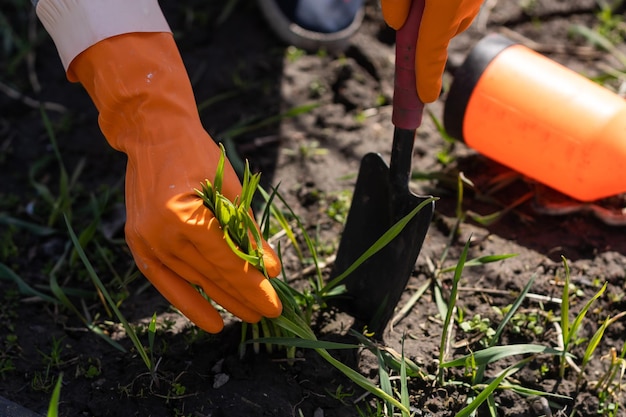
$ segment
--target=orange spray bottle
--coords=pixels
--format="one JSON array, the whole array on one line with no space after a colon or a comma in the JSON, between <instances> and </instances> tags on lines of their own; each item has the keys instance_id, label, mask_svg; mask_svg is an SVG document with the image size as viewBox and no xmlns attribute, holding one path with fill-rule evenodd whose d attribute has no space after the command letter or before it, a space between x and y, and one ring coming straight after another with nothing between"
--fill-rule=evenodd
<instances>
[{"instance_id":1,"label":"orange spray bottle","mask_svg":"<svg viewBox=\"0 0 626 417\"><path fill-rule=\"evenodd\" d=\"M444 124L448 133L484 155L564 194L582 201L591 201L626 192L626 101L609 90L541 55L500 35L489 35L480 41L457 70L447 98L444 113Z\"/></svg>"}]
</instances>

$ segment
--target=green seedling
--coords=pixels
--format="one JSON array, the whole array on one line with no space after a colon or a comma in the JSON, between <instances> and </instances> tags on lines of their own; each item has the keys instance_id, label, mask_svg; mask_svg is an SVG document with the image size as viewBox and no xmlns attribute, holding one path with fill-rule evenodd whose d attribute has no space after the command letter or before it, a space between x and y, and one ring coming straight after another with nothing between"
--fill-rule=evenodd
<instances>
[{"instance_id":1,"label":"green seedling","mask_svg":"<svg viewBox=\"0 0 626 417\"><path fill-rule=\"evenodd\" d=\"M478 393L475 397L468 397L468 405L456 416L470 416L484 403L487 407L491 415L497 415L497 406L493 393L499 389L510 389L522 395L529 395L530 390L510 382L508 378L528 363L538 354L561 356L563 351L540 345L528 344L501 346L496 346L505 327L509 322L526 296L535 278L531 278L507 312L503 320L484 343L485 349L446 362L446 359L453 322L452 318L456 307L458 286L463 269L466 264L467 255L471 238L465 244L459 260L455 268L448 302L445 306L445 317L440 344L439 361L440 365L437 380L440 385L445 385L444 370L451 367L456 367L464 369L464 374L471 377L470 389ZM532 355L512 365L496 377L485 381L484 376L487 365L505 358L515 357L519 355ZM551 395L545 392L531 390L533 395Z\"/></svg>"},{"instance_id":2,"label":"green seedling","mask_svg":"<svg viewBox=\"0 0 626 417\"><path fill-rule=\"evenodd\" d=\"M452 154L457 141L448 134L444 127L442 123L433 112L428 109L427 108L427 112L431 120L435 126L437 130L440 135L444 140L444 147L437 154L437 159L442 166L446 166L454 161Z\"/></svg>"},{"instance_id":3,"label":"green seedling","mask_svg":"<svg viewBox=\"0 0 626 417\"><path fill-rule=\"evenodd\" d=\"M602 358L610 361L609 366L604 374L595 384L595 388L598 392L599 405L598 414L614 417L618 415L619 405L619 401L623 388L622 383L626 370L626 341L622 347L620 355L617 355L616 349L612 348L609 354Z\"/></svg>"},{"instance_id":4,"label":"green seedling","mask_svg":"<svg viewBox=\"0 0 626 417\"><path fill-rule=\"evenodd\" d=\"M345 190L340 192L332 194L329 198L328 206L326 210L326 214L332 219L338 223L345 224L349 210L352 198L352 190Z\"/></svg>"},{"instance_id":5,"label":"green seedling","mask_svg":"<svg viewBox=\"0 0 626 417\"><path fill-rule=\"evenodd\" d=\"M64 337L58 339L53 336L52 339L52 344L49 355L48 354L40 350L37 351L41 354L44 364L48 367L59 367L62 363L61 355L63 350L63 344L62 344Z\"/></svg>"},{"instance_id":6,"label":"green seedling","mask_svg":"<svg viewBox=\"0 0 626 417\"><path fill-rule=\"evenodd\" d=\"M201 190L196 190L197 194L202 198L204 205L213 212L223 231L225 240L235 254L262 272L267 276L263 263L262 239L260 230L256 227L256 223L251 214L252 199L260 181L260 174L251 174L249 165L246 161L243 178L242 193L232 203L222 192L223 176L225 160L225 148L220 144L221 152L213 184L208 178L205 183L201 185Z\"/></svg>"},{"instance_id":7,"label":"green seedling","mask_svg":"<svg viewBox=\"0 0 626 417\"><path fill-rule=\"evenodd\" d=\"M491 326L491 322L489 318L483 317L479 314L475 314L472 318L468 320L460 321L459 326L465 333L472 334L478 334L481 336L479 341L481 345L485 347L487 346L495 334L495 330Z\"/></svg>"},{"instance_id":8,"label":"green seedling","mask_svg":"<svg viewBox=\"0 0 626 417\"><path fill-rule=\"evenodd\" d=\"M127 335L132 342L147 368L151 376L153 381L157 381L156 370L157 366L151 358L143 344L141 342L136 332L119 309L118 304L114 301L109 292L99 277L81 245L67 217L65 217L66 224L71 240L78 255L86 269L93 283L100 293L123 327ZM126 351L121 345L109 338L103 335L101 330L95 326L89 325L88 327L121 351ZM72 306L71 302L57 286L57 294L64 298L65 302ZM76 308L72 309L77 312Z\"/></svg>"},{"instance_id":9,"label":"green seedling","mask_svg":"<svg viewBox=\"0 0 626 417\"><path fill-rule=\"evenodd\" d=\"M47 227L55 226L59 217L63 214L70 216L73 199L73 190L77 186L77 181L85 165L86 160L82 159L70 177L62 160L58 146L55 133L51 121L42 107L41 112L42 119L52 146L54 153L54 157L59 167L60 177L58 187L58 195L54 195L47 185L37 180L38 173L42 170L46 168L49 160L43 159L34 164L29 173L31 183L41 197L50 207L50 213L47 220Z\"/></svg>"},{"instance_id":10,"label":"green seedling","mask_svg":"<svg viewBox=\"0 0 626 417\"><path fill-rule=\"evenodd\" d=\"M63 377L63 373L61 373L57 379L54 389L51 396L49 404L47 413L47 417L57 417L59 414L59 407L60 395Z\"/></svg>"},{"instance_id":11,"label":"green seedling","mask_svg":"<svg viewBox=\"0 0 626 417\"><path fill-rule=\"evenodd\" d=\"M605 291L607 287L606 282L599 291L587 302L576 316L570 323L570 272L568 263L564 256L562 260L564 266L565 274L562 296L561 311L560 319L562 354L560 359L559 376L563 379L567 365L567 359L566 355L574 344L577 339L579 330L587 313L593 304ZM599 339L591 344L591 351L584 356L590 356L598 345ZM600 327L599 331L603 330L599 335L600 339L604 330Z\"/></svg>"}]
</instances>

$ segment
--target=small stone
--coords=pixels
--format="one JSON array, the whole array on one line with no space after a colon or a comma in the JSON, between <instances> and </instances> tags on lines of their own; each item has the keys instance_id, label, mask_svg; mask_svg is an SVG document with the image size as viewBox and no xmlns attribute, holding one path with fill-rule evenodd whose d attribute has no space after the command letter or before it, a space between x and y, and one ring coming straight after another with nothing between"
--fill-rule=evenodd
<instances>
[{"instance_id":1,"label":"small stone","mask_svg":"<svg viewBox=\"0 0 626 417\"><path fill-rule=\"evenodd\" d=\"M225 385L229 380L229 375L228 375L224 373L219 373L215 375L214 380L213 387L214 389L218 389Z\"/></svg>"}]
</instances>

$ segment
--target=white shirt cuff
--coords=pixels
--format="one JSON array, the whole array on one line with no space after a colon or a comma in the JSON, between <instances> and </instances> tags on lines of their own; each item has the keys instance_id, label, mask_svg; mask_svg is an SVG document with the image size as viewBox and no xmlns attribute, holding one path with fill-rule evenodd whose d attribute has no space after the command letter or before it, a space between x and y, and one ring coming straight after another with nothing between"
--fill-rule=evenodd
<instances>
[{"instance_id":1,"label":"white shirt cuff","mask_svg":"<svg viewBox=\"0 0 626 417\"><path fill-rule=\"evenodd\" d=\"M104 39L118 35L135 32L172 32L164 17L157 0L39 0L36 9L37 15L54 42L66 72L73 59L86 49Z\"/></svg>"}]
</instances>

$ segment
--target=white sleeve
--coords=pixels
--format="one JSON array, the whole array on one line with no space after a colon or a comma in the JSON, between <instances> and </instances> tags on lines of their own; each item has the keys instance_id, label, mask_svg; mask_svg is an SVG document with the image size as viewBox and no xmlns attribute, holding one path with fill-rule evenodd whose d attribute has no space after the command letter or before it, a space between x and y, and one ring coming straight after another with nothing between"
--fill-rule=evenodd
<instances>
[{"instance_id":1,"label":"white sleeve","mask_svg":"<svg viewBox=\"0 0 626 417\"><path fill-rule=\"evenodd\" d=\"M74 58L94 44L107 38L126 33L139 32L172 32L161 10L157 0L31 0L36 6L36 12L43 25L54 41L61 60L66 71Z\"/></svg>"}]
</instances>

